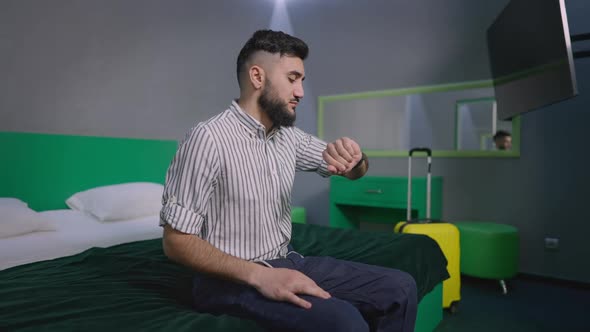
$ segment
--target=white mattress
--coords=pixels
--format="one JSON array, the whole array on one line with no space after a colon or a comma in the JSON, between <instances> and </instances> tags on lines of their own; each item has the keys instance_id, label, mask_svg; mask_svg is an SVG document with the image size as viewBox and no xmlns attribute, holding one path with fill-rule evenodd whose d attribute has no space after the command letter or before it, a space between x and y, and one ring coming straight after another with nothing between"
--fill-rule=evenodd
<instances>
[{"instance_id":1,"label":"white mattress","mask_svg":"<svg viewBox=\"0 0 590 332\"><path fill-rule=\"evenodd\" d=\"M44 217L50 220L57 230L44 232L36 232L13 237L0 239L0 270L19 265L73 255L93 247L106 247L141 240L161 238L163 230L159 225L157 215L130 220L120 221L101 222L81 212L72 210L54 210L41 212Z\"/></svg>"}]
</instances>

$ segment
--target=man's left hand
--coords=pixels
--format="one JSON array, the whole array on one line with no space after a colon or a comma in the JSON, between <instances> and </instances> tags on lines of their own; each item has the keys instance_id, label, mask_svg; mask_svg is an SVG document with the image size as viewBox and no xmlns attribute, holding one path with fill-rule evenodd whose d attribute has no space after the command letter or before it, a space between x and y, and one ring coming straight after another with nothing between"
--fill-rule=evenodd
<instances>
[{"instance_id":1,"label":"man's left hand","mask_svg":"<svg viewBox=\"0 0 590 332\"><path fill-rule=\"evenodd\" d=\"M331 143L329 143L323 153L323 159L327 162L329 171L333 174L343 175L352 170L362 158L362 153L358 144L353 140L346 137L338 139Z\"/></svg>"}]
</instances>

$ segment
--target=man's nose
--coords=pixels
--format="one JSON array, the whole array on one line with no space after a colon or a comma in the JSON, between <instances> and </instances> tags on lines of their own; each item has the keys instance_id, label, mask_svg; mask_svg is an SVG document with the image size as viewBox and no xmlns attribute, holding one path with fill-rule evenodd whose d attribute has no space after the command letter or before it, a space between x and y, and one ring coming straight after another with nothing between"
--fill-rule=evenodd
<instances>
[{"instance_id":1,"label":"man's nose","mask_svg":"<svg viewBox=\"0 0 590 332\"><path fill-rule=\"evenodd\" d=\"M299 98L297 99L302 99L304 96L304 89L302 84L299 84L295 89L293 93L294 97Z\"/></svg>"}]
</instances>

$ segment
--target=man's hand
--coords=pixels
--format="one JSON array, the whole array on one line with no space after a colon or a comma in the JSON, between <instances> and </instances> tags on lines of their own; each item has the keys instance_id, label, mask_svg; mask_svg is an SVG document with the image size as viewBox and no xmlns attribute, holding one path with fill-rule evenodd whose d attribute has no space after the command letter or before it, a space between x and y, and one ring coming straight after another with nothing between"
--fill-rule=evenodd
<instances>
[{"instance_id":1,"label":"man's hand","mask_svg":"<svg viewBox=\"0 0 590 332\"><path fill-rule=\"evenodd\" d=\"M353 140L344 136L331 143L329 143L323 153L323 159L328 163L328 169L332 174L343 175L349 172L362 158L362 153L358 144Z\"/></svg>"},{"instance_id":2,"label":"man's hand","mask_svg":"<svg viewBox=\"0 0 590 332\"><path fill-rule=\"evenodd\" d=\"M331 298L329 294L319 287L315 282L305 275L295 270L280 268L270 268L234 257L223 252L196 236L183 233L174 229L167 224L164 228L163 245L164 253L172 260L200 272L232 281L251 285L267 298L279 301L288 301L305 308L310 308L312 304L297 296L297 294L304 294L326 299Z\"/></svg>"},{"instance_id":3,"label":"man's hand","mask_svg":"<svg viewBox=\"0 0 590 332\"><path fill-rule=\"evenodd\" d=\"M308 277L299 271L283 268L264 268L262 269L257 269L257 272L253 279L252 285L264 296L273 300L290 302L306 309L311 308L311 303L296 295L299 294L305 294L328 300L331 296Z\"/></svg>"}]
</instances>

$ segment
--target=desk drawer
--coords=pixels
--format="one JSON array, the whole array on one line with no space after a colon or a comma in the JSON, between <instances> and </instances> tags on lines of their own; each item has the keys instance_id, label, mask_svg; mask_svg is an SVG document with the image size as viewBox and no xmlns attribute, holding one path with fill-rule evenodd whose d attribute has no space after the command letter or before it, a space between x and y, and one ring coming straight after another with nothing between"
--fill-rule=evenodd
<instances>
[{"instance_id":1,"label":"desk drawer","mask_svg":"<svg viewBox=\"0 0 590 332\"><path fill-rule=\"evenodd\" d=\"M354 203L364 205L373 205L397 207L405 207L407 203L407 180L399 179L388 179L386 180L374 178L361 179L353 181L343 178L338 179L334 178L331 184L339 189L331 191L331 199L337 204L350 204ZM335 183L341 181L347 182L345 184Z\"/></svg>"},{"instance_id":2,"label":"desk drawer","mask_svg":"<svg viewBox=\"0 0 590 332\"><path fill-rule=\"evenodd\" d=\"M407 177L388 177L368 176L354 181L338 176L331 176L330 181L330 225L334 227L354 228L358 226L361 221L359 211L364 211L368 208L400 209L407 210ZM412 208L419 218L426 218L426 177L413 177L412 182ZM442 177L432 177L432 194L431 217L437 219L441 218L442 208Z\"/></svg>"}]
</instances>

